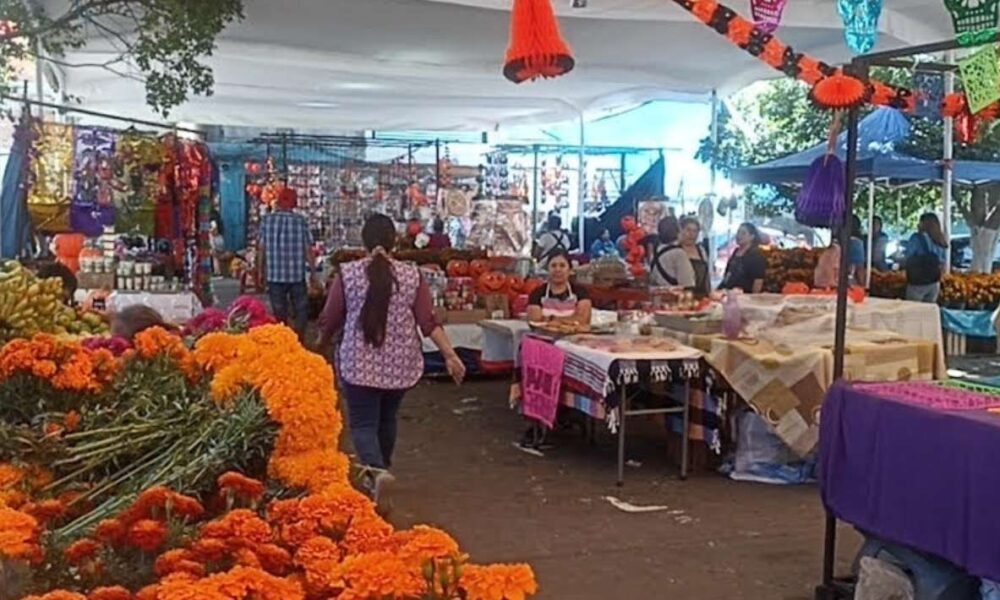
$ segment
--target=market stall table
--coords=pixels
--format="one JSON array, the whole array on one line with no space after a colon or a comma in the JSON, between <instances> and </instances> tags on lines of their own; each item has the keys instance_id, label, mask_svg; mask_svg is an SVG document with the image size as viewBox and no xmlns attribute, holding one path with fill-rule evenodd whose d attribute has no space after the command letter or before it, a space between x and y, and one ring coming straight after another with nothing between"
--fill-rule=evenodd
<instances>
[{"instance_id":1,"label":"market stall table","mask_svg":"<svg viewBox=\"0 0 1000 600\"><path fill-rule=\"evenodd\" d=\"M481 354L483 350L483 332L477 324L467 323L447 324L442 326L452 345L470 373L477 373L481 371ZM436 374L445 372L444 361L437 347L429 337L422 337L422 350L425 362L425 374Z\"/></svg>"},{"instance_id":2,"label":"market stall table","mask_svg":"<svg viewBox=\"0 0 1000 600\"><path fill-rule=\"evenodd\" d=\"M110 313L118 312L130 306L139 305L144 305L154 309L168 322L176 324L183 324L200 313L203 307L201 302L192 291L165 292L121 291L119 290L112 293L107 300L107 308Z\"/></svg>"},{"instance_id":3,"label":"market stall table","mask_svg":"<svg viewBox=\"0 0 1000 600\"><path fill-rule=\"evenodd\" d=\"M1000 475L995 462L1000 452L1000 396L997 391L950 382L938 383L853 384L837 383L830 390L824 403L820 440L820 478L822 498L828 510L838 518L874 536L942 557L976 576L1000 581L1000 554L997 550L1000 525L995 513L996 498L1000 497Z\"/></svg>"},{"instance_id":4,"label":"market stall table","mask_svg":"<svg viewBox=\"0 0 1000 600\"><path fill-rule=\"evenodd\" d=\"M688 455L691 383L700 373L701 351L680 344L662 345L658 348L648 346L649 336L602 336L585 334L556 339L528 333L534 339L543 339L550 342L565 355L559 388L559 401L562 405L572 407L598 420L607 420L610 429L618 435L617 482L621 486L624 481L626 434L626 422L628 417L659 414L668 415L681 414L683 419L682 430L681 476L686 479ZM641 384L664 383L681 382L685 385L679 407L632 409L631 405ZM516 406L522 399L522 381L515 381L511 389L511 403Z\"/></svg>"}]
</instances>

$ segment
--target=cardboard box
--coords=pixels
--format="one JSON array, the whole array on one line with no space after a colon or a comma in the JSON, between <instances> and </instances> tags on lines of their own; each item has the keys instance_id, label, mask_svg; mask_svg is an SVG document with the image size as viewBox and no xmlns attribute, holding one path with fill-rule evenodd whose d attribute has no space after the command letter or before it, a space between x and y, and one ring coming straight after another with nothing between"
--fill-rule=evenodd
<instances>
[{"instance_id":1,"label":"cardboard box","mask_svg":"<svg viewBox=\"0 0 1000 600\"><path fill-rule=\"evenodd\" d=\"M489 319L507 319L510 315L510 304L509 297L504 294L487 294L480 296L480 304L487 314Z\"/></svg>"},{"instance_id":2,"label":"cardboard box","mask_svg":"<svg viewBox=\"0 0 1000 600\"><path fill-rule=\"evenodd\" d=\"M487 311L483 309L474 309L476 310L452 311L447 311L445 322L448 324L474 324L489 318Z\"/></svg>"}]
</instances>

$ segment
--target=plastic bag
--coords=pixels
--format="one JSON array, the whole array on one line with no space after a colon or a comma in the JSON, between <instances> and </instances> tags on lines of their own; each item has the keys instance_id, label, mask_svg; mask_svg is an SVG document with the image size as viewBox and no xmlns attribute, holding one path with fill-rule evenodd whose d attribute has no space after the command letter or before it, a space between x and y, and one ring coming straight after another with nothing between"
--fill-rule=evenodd
<instances>
[{"instance_id":1,"label":"plastic bag","mask_svg":"<svg viewBox=\"0 0 1000 600\"><path fill-rule=\"evenodd\" d=\"M867 556L861 558L858 584L855 590L854 600L914 600L915 596L913 585L909 578L902 570L888 562Z\"/></svg>"}]
</instances>

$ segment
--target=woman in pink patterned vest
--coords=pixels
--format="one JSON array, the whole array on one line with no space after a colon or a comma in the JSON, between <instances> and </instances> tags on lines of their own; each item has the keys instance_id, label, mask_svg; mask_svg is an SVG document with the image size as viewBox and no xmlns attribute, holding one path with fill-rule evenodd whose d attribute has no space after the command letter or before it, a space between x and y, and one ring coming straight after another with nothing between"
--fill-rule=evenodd
<instances>
[{"instance_id":1,"label":"woman in pink patterned vest","mask_svg":"<svg viewBox=\"0 0 1000 600\"><path fill-rule=\"evenodd\" d=\"M386 487L395 480L389 472L397 431L397 413L405 392L419 381L424 369L420 332L431 338L444 356L449 374L460 384L465 374L465 368L433 314L430 292L417 267L391 259L388 254L395 246L396 228L388 216L375 214L366 221L362 230L362 240L369 253L367 258L341 265L341 272L331 285L326 304L320 319L322 335L320 348L327 348L338 332L342 332L337 365L348 408L348 419L353 443L362 467L362 483L383 510L387 509Z\"/></svg>"}]
</instances>

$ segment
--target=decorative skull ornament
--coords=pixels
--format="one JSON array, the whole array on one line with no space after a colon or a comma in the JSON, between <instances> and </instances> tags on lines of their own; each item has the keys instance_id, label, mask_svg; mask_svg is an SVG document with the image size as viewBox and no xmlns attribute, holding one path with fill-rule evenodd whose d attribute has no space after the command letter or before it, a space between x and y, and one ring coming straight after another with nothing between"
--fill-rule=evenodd
<instances>
[{"instance_id":1,"label":"decorative skull ornament","mask_svg":"<svg viewBox=\"0 0 1000 600\"><path fill-rule=\"evenodd\" d=\"M838 0L837 5L839 13L845 25L845 37L847 45L854 54L863 54L871 50L875 45L878 34L878 22L882 8L883 0Z\"/></svg>"},{"instance_id":2,"label":"decorative skull ornament","mask_svg":"<svg viewBox=\"0 0 1000 600\"><path fill-rule=\"evenodd\" d=\"M773 33L778 27L780 23L783 10L788 0L750 0L751 12L756 27L768 33Z\"/></svg>"}]
</instances>

